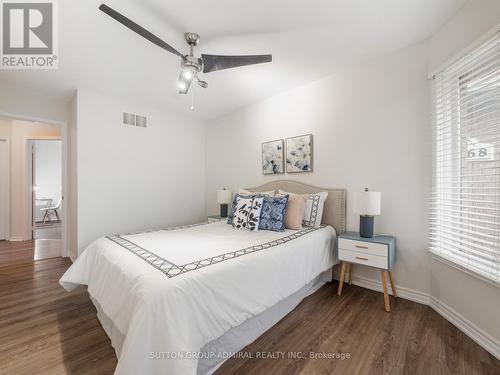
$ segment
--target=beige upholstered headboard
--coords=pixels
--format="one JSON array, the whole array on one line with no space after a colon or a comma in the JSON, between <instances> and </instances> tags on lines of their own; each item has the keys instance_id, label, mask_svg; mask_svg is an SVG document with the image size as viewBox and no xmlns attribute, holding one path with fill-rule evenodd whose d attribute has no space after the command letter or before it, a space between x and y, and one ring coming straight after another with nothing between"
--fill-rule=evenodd
<instances>
[{"instance_id":1,"label":"beige upholstered headboard","mask_svg":"<svg viewBox=\"0 0 500 375\"><path fill-rule=\"evenodd\" d=\"M323 212L322 223L333 226L338 234L345 232L346 224L346 189L328 189L316 187L301 183L296 181L286 180L276 180L257 187L246 189L252 191L265 191L281 189L292 193L301 194L307 194L325 191L329 192L326 200Z\"/></svg>"}]
</instances>

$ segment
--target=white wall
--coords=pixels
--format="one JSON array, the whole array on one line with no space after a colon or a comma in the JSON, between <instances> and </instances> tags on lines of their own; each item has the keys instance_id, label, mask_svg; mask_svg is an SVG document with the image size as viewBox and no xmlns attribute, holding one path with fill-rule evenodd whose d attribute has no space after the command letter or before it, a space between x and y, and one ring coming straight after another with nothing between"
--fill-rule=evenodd
<instances>
[{"instance_id":1,"label":"white wall","mask_svg":"<svg viewBox=\"0 0 500 375\"><path fill-rule=\"evenodd\" d=\"M456 311L473 324L485 332L489 333L496 342L497 350L500 354L500 325L498 321L498 316L500 312L500 287L489 284L450 266L433 259L432 264L432 270L431 293L432 297L444 303ZM483 35L496 25L500 24L500 0L474 0L468 2L442 29L429 40L429 71L433 71L446 61L469 46L472 42Z\"/></svg>"},{"instance_id":2,"label":"white wall","mask_svg":"<svg viewBox=\"0 0 500 375\"><path fill-rule=\"evenodd\" d=\"M35 157L34 170L34 177L37 188L36 195L39 198L48 198L52 199L52 203L55 205L62 195L62 141L50 140L38 140L34 142ZM38 209L34 211L36 220L41 220L43 217L43 212ZM44 202L41 206L45 206Z\"/></svg>"},{"instance_id":3,"label":"white wall","mask_svg":"<svg viewBox=\"0 0 500 375\"><path fill-rule=\"evenodd\" d=\"M377 233L393 233L397 237L398 253L395 274L397 284L424 293L429 293L430 270L427 249L427 202L430 185L430 138L427 79L426 44L419 44L389 56L357 66L349 70L257 103L210 123L207 129L207 206L209 213L217 212L215 190L224 186L233 189L256 186L272 179L293 179L317 186L348 189L348 230L357 230L359 218L351 212L353 193L365 187L382 192L382 215L375 219ZM273 177L261 175L261 142L298 135L311 132L314 136L314 172L309 174L290 174ZM380 280L380 274L371 269L356 267L354 272L359 276Z\"/></svg>"},{"instance_id":4,"label":"white wall","mask_svg":"<svg viewBox=\"0 0 500 375\"><path fill-rule=\"evenodd\" d=\"M63 97L48 95L44 92L38 92L32 88L28 88L4 82L0 82L0 114L10 114L26 118L35 118L41 120L47 120L48 122L59 121L63 122L67 120L69 108L68 104Z\"/></svg>"},{"instance_id":5,"label":"white wall","mask_svg":"<svg viewBox=\"0 0 500 375\"><path fill-rule=\"evenodd\" d=\"M10 139L11 135L11 120L7 119L0 118L0 138L5 139Z\"/></svg>"},{"instance_id":6,"label":"white wall","mask_svg":"<svg viewBox=\"0 0 500 375\"><path fill-rule=\"evenodd\" d=\"M481 36L500 23L500 1L496 0L469 0L443 27L428 40L428 60L429 72L433 71L465 49Z\"/></svg>"},{"instance_id":7,"label":"white wall","mask_svg":"<svg viewBox=\"0 0 500 375\"><path fill-rule=\"evenodd\" d=\"M84 89L79 89L77 93L76 123L77 129L77 181L78 207L77 217L78 233L78 248L80 252L96 238L106 235L201 221L205 216L205 128L203 123L168 111L153 109L144 104L121 101ZM122 125L122 115L124 111L145 115L149 119L147 128Z\"/></svg>"}]
</instances>

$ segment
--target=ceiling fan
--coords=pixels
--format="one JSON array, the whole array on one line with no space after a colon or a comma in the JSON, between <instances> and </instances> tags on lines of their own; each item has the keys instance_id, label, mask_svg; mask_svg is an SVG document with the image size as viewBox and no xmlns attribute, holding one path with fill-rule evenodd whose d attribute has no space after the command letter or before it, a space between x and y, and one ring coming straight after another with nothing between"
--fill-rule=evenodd
<instances>
[{"instance_id":1,"label":"ceiling fan","mask_svg":"<svg viewBox=\"0 0 500 375\"><path fill-rule=\"evenodd\" d=\"M193 52L194 48L198 43L200 39L198 34L189 32L185 34L185 39L190 49L189 54L184 55L164 41L136 23L115 10L104 4L100 4L99 9L114 19L151 42L156 45L180 57L181 59L181 71L178 82L179 94L187 94L194 80L202 88L208 87L208 82L201 80L198 76L199 72L207 73L220 70L249 65L272 62L272 55L239 55L235 56L217 55L201 54L201 57L196 57Z\"/></svg>"}]
</instances>

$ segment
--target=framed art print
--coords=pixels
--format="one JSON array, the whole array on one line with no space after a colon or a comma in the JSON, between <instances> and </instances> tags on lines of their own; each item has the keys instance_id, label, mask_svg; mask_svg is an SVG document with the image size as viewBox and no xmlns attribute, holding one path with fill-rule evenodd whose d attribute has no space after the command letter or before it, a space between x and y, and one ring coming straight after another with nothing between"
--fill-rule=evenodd
<instances>
[{"instance_id":1,"label":"framed art print","mask_svg":"<svg viewBox=\"0 0 500 375\"><path fill-rule=\"evenodd\" d=\"M262 144L262 173L266 175L267 174L279 174L284 173L284 143L283 138L279 140L270 141Z\"/></svg>"},{"instance_id":2,"label":"framed art print","mask_svg":"<svg viewBox=\"0 0 500 375\"><path fill-rule=\"evenodd\" d=\"M286 173L312 172L313 168L313 138L312 134L307 134L286 139Z\"/></svg>"}]
</instances>

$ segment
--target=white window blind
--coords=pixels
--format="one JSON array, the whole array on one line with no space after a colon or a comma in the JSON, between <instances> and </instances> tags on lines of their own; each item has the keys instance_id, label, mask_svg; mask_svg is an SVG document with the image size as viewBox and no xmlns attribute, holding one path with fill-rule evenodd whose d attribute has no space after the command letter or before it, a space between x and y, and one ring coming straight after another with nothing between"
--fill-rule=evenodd
<instances>
[{"instance_id":1,"label":"white window blind","mask_svg":"<svg viewBox=\"0 0 500 375\"><path fill-rule=\"evenodd\" d=\"M434 77L433 82L433 181L430 211L430 251L496 283L500 283L500 31L486 42Z\"/></svg>"}]
</instances>

